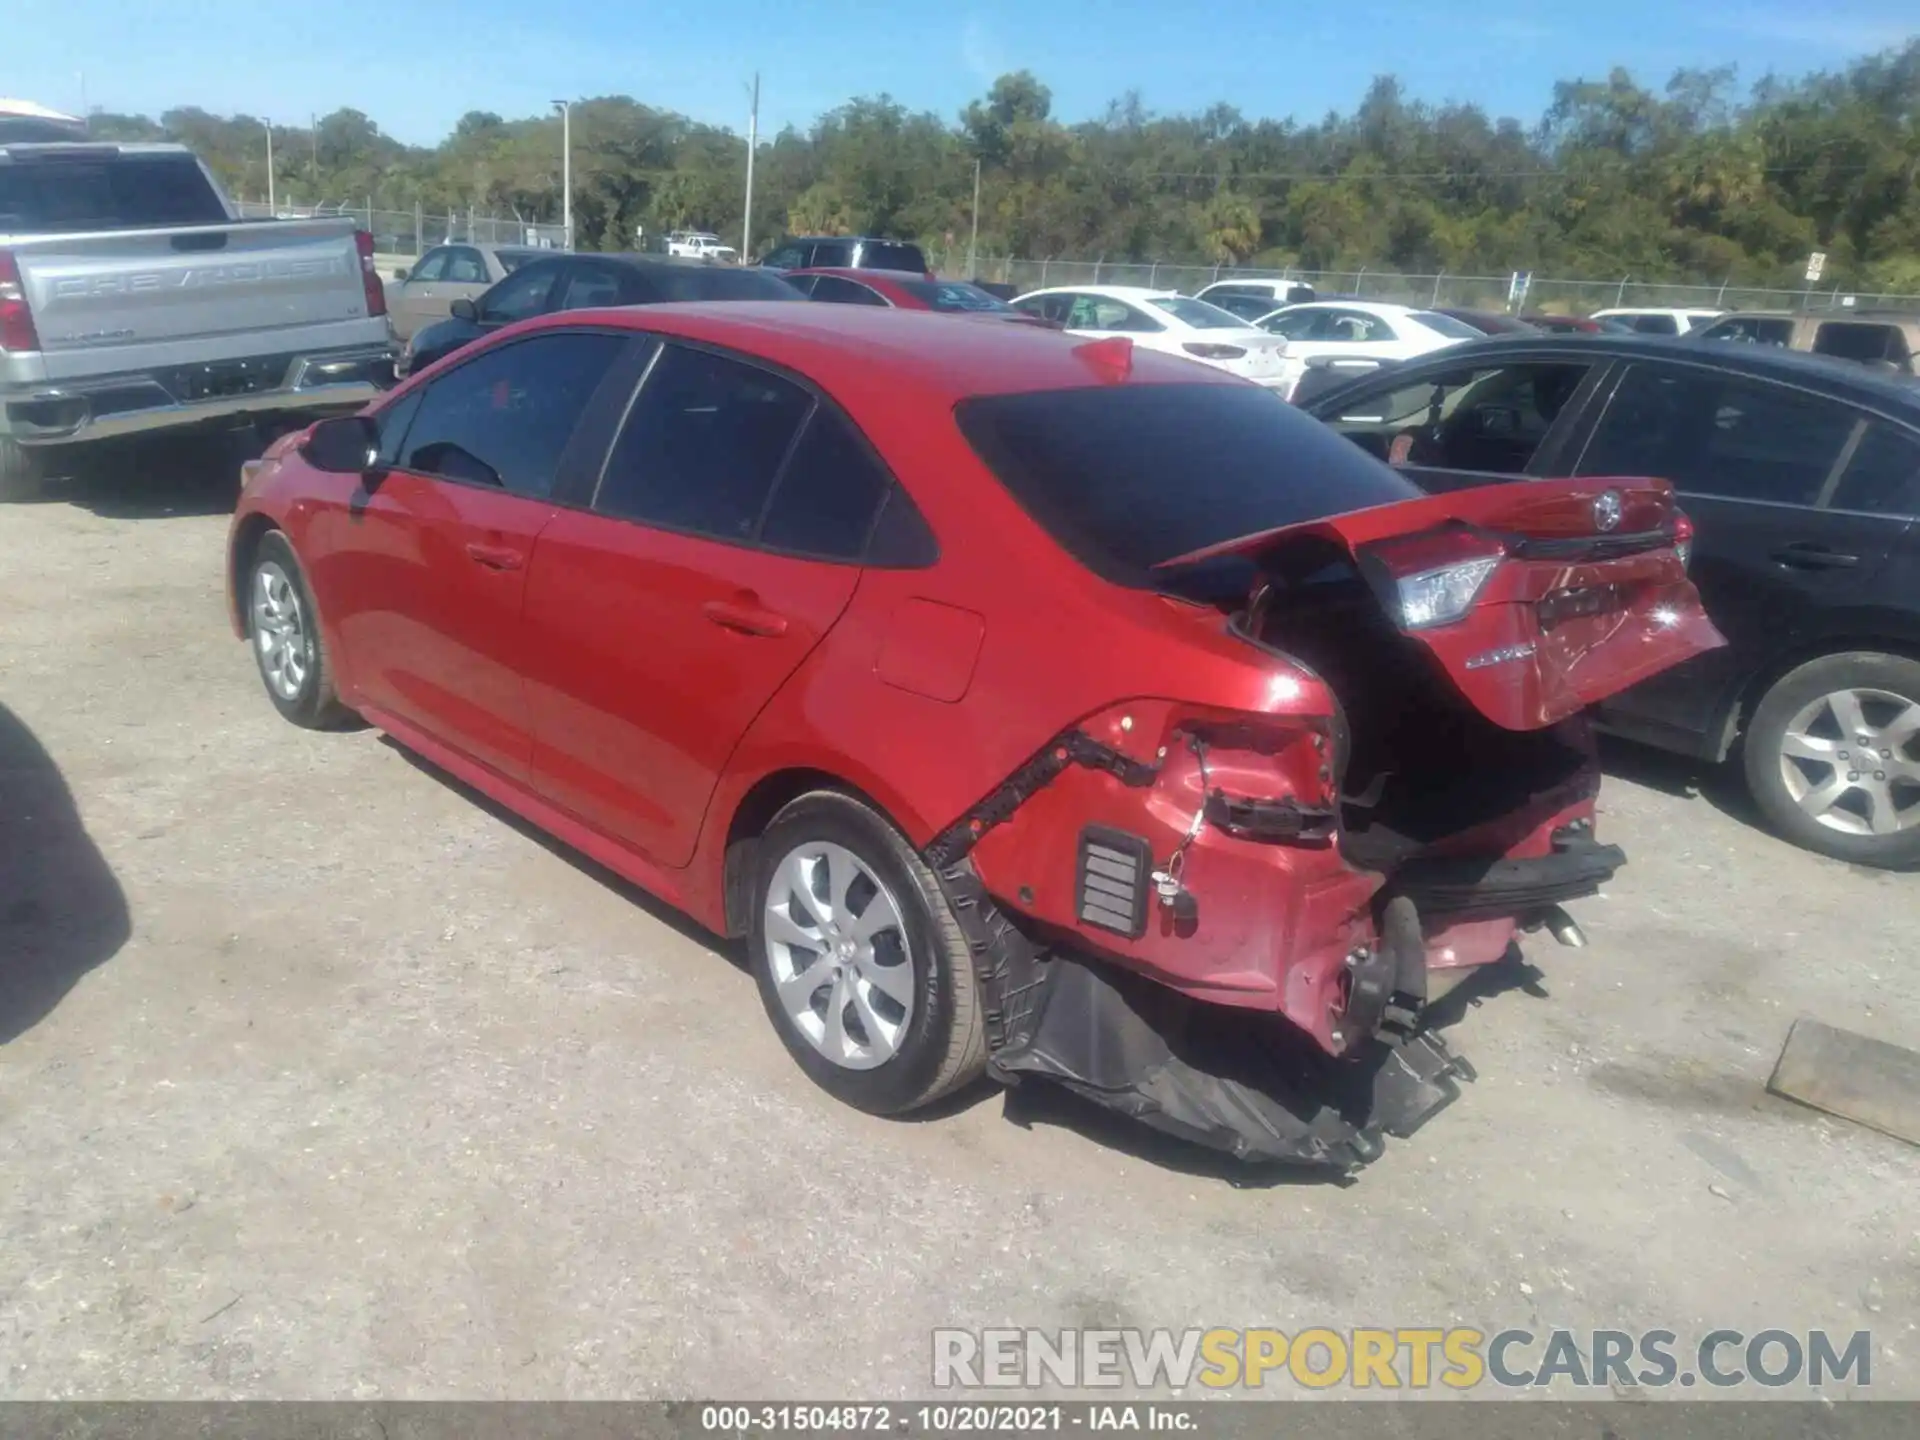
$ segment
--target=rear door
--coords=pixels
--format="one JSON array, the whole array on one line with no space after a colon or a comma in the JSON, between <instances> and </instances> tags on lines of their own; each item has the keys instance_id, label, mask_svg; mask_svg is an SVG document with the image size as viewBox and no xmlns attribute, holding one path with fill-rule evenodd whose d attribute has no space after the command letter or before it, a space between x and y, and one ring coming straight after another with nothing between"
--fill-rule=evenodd
<instances>
[{"instance_id":1,"label":"rear door","mask_svg":"<svg viewBox=\"0 0 1920 1440\"><path fill-rule=\"evenodd\" d=\"M1880 435L1864 413L1838 399L1704 366L1637 361L1623 373L1572 472L1577 476L1651 475L1671 480L1696 528L1691 571L1708 608L1729 642L1726 650L1682 666L1603 710L1609 720L1663 732L1682 742L1706 745L1735 688L1762 666L1800 646L1829 616L1869 590L1903 524L1863 508L1855 496L1881 493L1872 470L1893 440Z\"/></svg>"},{"instance_id":2,"label":"rear door","mask_svg":"<svg viewBox=\"0 0 1920 1440\"><path fill-rule=\"evenodd\" d=\"M550 800L664 866L680 866L690 859L714 785L743 733L842 613L859 579L862 548L890 481L843 416L800 385L737 356L668 343L648 371L596 483L578 498L591 507L562 509L540 537L527 596L534 785Z\"/></svg>"},{"instance_id":3,"label":"rear door","mask_svg":"<svg viewBox=\"0 0 1920 1440\"><path fill-rule=\"evenodd\" d=\"M383 724L389 717L513 780L525 780L531 746L522 674L530 661L521 605L535 541L556 512L551 496L568 463L569 448L582 415L629 343L621 333L562 331L534 335L475 355L401 401L412 410L404 434L392 437L392 465L315 523L314 580L318 597L332 618L355 699Z\"/></svg>"},{"instance_id":4,"label":"rear door","mask_svg":"<svg viewBox=\"0 0 1920 1440\"><path fill-rule=\"evenodd\" d=\"M446 315L451 296L442 292L451 249L443 246L428 251L408 273L407 278L388 288L389 310L396 333L403 340L409 339L418 329Z\"/></svg>"}]
</instances>

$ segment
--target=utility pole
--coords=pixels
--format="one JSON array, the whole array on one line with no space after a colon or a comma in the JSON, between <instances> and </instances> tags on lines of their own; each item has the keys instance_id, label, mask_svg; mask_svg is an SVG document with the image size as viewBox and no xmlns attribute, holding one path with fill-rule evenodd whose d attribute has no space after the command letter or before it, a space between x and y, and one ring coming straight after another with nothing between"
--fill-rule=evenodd
<instances>
[{"instance_id":1,"label":"utility pole","mask_svg":"<svg viewBox=\"0 0 1920 1440\"><path fill-rule=\"evenodd\" d=\"M311 161L310 177L314 187L316 203L320 200L318 177L317 138L317 116L310 115Z\"/></svg>"},{"instance_id":2,"label":"utility pole","mask_svg":"<svg viewBox=\"0 0 1920 1440\"><path fill-rule=\"evenodd\" d=\"M750 87L751 103L747 146L745 201L740 263L747 264L752 256L751 240L754 170L757 145L757 121L760 81L757 71Z\"/></svg>"},{"instance_id":3,"label":"utility pole","mask_svg":"<svg viewBox=\"0 0 1920 1440\"><path fill-rule=\"evenodd\" d=\"M575 250L572 211L571 152L570 117L571 103L564 100L553 100L552 104L561 113L563 124L563 223L566 250Z\"/></svg>"},{"instance_id":4,"label":"utility pole","mask_svg":"<svg viewBox=\"0 0 1920 1440\"><path fill-rule=\"evenodd\" d=\"M268 200L270 218L278 215L275 199L275 188L271 124L271 120L264 120L266 135L266 157Z\"/></svg>"},{"instance_id":5,"label":"utility pole","mask_svg":"<svg viewBox=\"0 0 1920 1440\"><path fill-rule=\"evenodd\" d=\"M90 109L87 92L85 74L83 70L76 73L79 88L81 105L80 114L84 127L90 129Z\"/></svg>"},{"instance_id":6,"label":"utility pole","mask_svg":"<svg viewBox=\"0 0 1920 1440\"><path fill-rule=\"evenodd\" d=\"M972 222L969 246L966 279L972 281L976 275L976 260L981 178L981 160L976 157L973 189Z\"/></svg>"}]
</instances>

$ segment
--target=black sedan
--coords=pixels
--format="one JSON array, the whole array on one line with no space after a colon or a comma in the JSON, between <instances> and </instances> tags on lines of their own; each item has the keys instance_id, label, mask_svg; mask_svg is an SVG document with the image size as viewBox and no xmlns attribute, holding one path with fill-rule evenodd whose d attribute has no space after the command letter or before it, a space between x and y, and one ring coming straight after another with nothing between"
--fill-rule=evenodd
<instances>
[{"instance_id":1,"label":"black sedan","mask_svg":"<svg viewBox=\"0 0 1920 1440\"><path fill-rule=\"evenodd\" d=\"M1709 611L1730 644L1634 687L1601 707L1601 723L1624 736L1718 763L1735 759L1760 810L1783 837L1831 857L1888 868L1920 867L1920 483L1920 387L1835 361L1752 346L1706 346L1684 340L1602 335L1504 338L1461 345L1316 395L1301 406L1431 490L1551 476L1659 476L1673 482L1696 529L1691 569ZM1599 594L1580 603L1619 603Z\"/></svg>"},{"instance_id":2,"label":"black sedan","mask_svg":"<svg viewBox=\"0 0 1920 1440\"><path fill-rule=\"evenodd\" d=\"M417 331L403 354L399 368L402 376L431 364L505 325L554 311L686 301L785 300L804 302L807 297L774 273L705 261L646 255L608 254L564 254L524 264L475 299L454 300L449 318Z\"/></svg>"}]
</instances>

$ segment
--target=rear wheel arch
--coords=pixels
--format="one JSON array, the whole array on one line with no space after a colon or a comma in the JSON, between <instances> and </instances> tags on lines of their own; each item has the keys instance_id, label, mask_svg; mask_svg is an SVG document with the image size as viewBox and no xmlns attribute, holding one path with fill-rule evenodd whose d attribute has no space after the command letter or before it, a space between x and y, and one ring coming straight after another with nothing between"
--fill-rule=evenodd
<instances>
[{"instance_id":1,"label":"rear wheel arch","mask_svg":"<svg viewBox=\"0 0 1920 1440\"><path fill-rule=\"evenodd\" d=\"M808 793L824 790L846 795L869 807L906 836L918 848L913 836L924 831L913 814L897 802L889 804L872 786L856 782L847 774L856 767L842 765L832 769L811 766L790 766L770 771L753 782L733 807L728 820L722 852L722 888L726 937L738 938L747 934L759 838L787 806Z\"/></svg>"},{"instance_id":2,"label":"rear wheel arch","mask_svg":"<svg viewBox=\"0 0 1920 1440\"><path fill-rule=\"evenodd\" d=\"M1776 684L1806 664L1831 656L1854 653L1878 653L1920 662L1920 636L1896 636L1885 629L1871 626L1823 634L1781 651L1754 669L1734 687L1716 719L1713 734L1716 740L1711 753L1721 763L1732 757L1743 740L1756 710Z\"/></svg>"}]
</instances>

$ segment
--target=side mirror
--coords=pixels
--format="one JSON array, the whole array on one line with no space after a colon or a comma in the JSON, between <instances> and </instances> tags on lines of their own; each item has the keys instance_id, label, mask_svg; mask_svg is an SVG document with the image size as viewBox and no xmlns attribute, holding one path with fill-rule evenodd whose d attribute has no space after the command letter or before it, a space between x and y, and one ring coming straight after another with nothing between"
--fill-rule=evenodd
<instances>
[{"instance_id":1,"label":"side mirror","mask_svg":"<svg viewBox=\"0 0 1920 1440\"><path fill-rule=\"evenodd\" d=\"M379 453L379 434L372 418L356 414L327 419L315 424L301 447L302 454L310 465L322 472L344 474L364 474L377 464Z\"/></svg>"},{"instance_id":2,"label":"side mirror","mask_svg":"<svg viewBox=\"0 0 1920 1440\"><path fill-rule=\"evenodd\" d=\"M480 318L476 304L471 298L461 297L451 303L450 314L453 318L469 323L478 324Z\"/></svg>"},{"instance_id":3,"label":"side mirror","mask_svg":"<svg viewBox=\"0 0 1920 1440\"><path fill-rule=\"evenodd\" d=\"M397 281L404 281L409 278L410 271L408 267L398 267L392 271L392 278Z\"/></svg>"}]
</instances>

